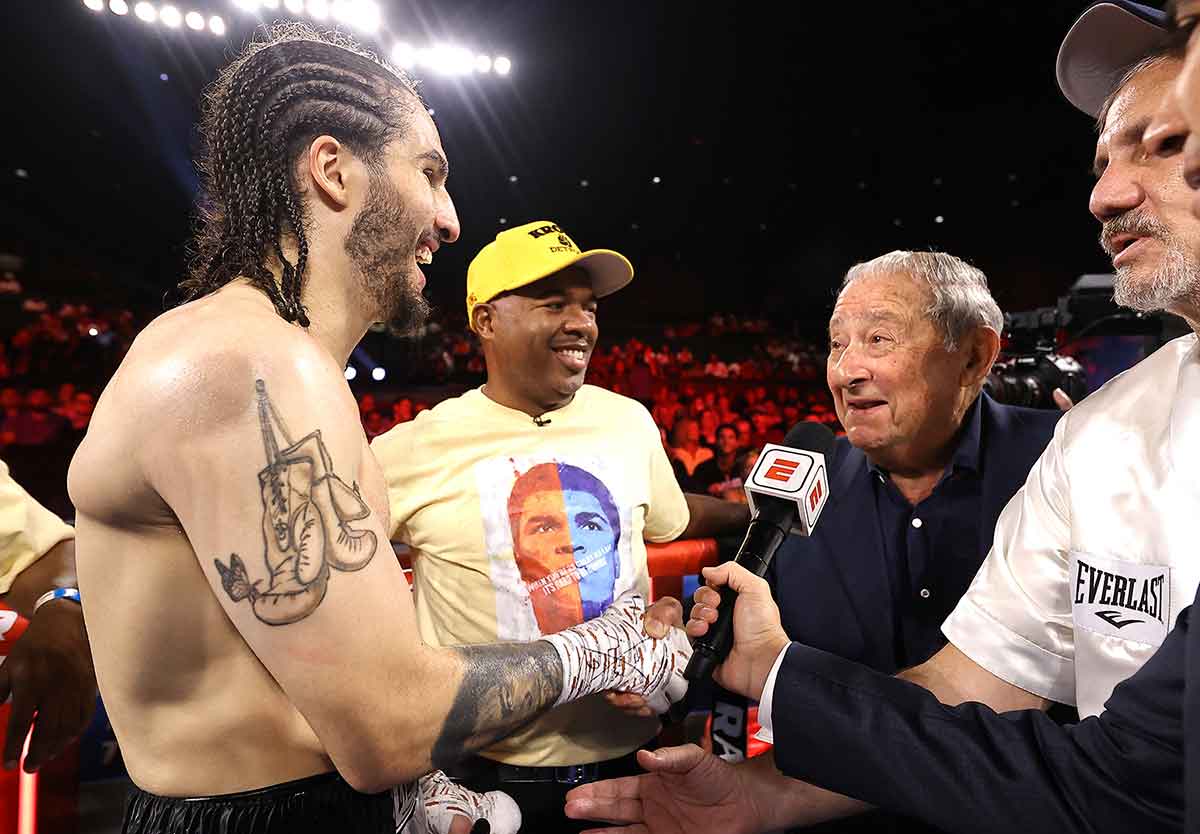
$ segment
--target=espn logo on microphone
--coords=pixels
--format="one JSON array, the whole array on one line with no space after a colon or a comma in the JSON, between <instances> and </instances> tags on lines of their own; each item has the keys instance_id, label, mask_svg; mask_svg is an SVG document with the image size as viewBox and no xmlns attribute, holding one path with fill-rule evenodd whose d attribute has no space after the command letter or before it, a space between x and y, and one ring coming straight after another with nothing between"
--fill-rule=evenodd
<instances>
[{"instance_id":1,"label":"espn logo on microphone","mask_svg":"<svg viewBox=\"0 0 1200 834\"><path fill-rule=\"evenodd\" d=\"M829 495L824 456L819 453L769 443L764 448L745 485L748 501L752 512L756 512L755 494L778 497L795 503L799 511L793 533L809 536Z\"/></svg>"}]
</instances>

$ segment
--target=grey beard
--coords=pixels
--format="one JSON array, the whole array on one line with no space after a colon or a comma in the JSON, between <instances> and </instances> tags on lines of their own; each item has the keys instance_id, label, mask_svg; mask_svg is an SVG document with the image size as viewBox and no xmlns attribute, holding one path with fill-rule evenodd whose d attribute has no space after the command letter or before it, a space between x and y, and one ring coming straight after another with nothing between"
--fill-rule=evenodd
<instances>
[{"instance_id":1,"label":"grey beard","mask_svg":"<svg viewBox=\"0 0 1200 834\"><path fill-rule=\"evenodd\" d=\"M1130 267L1121 267L1116 270L1114 282L1114 300L1120 306L1142 312L1153 312L1177 306L1181 301L1194 305L1200 298L1200 267L1184 249L1171 239L1164 239L1166 252L1162 263L1148 280L1135 280Z\"/></svg>"}]
</instances>

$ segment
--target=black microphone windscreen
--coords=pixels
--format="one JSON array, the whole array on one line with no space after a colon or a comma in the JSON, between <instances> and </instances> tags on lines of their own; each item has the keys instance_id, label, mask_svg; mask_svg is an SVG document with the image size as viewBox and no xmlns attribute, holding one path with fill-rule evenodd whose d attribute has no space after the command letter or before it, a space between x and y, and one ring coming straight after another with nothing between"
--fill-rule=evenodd
<instances>
[{"instance_id":1,"label":"black microphone windscreen","mask_svg":"<svg viewBox=\"0 0 1200 834\"><path fill-rule=\"evenodd\" d=\"M815 422L801 422L794 426L786 435L782 445L790 448L817 452L828 458L836 441L835 435L825 425Z\"/></svg>"}]
</instances>

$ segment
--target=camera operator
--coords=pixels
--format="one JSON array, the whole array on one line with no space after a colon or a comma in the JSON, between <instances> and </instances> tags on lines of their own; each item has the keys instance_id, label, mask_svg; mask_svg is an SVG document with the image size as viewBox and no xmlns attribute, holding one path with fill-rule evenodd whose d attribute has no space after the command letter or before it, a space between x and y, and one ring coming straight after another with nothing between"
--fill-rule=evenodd
<instances>
[{"instance_id":1,"label":"camera operator","mask_svg":"<svg viewBox=\"0 0 1200 834\"><path fill-rule=\"evenodd\" d=\"M1007 344L1006 355L996 362L984 385L984 390L998 402L1035 408L1057 407L1064 412L1087 393L1087 381L1081 365L1074 357L1056 354L1058 326L1064 322L1057 308L1043 308L1038 310L1004 315L1004 334ZM1065 296L1059 303L1063 307L1069 299Z\"/></svg>"}]
</instances>

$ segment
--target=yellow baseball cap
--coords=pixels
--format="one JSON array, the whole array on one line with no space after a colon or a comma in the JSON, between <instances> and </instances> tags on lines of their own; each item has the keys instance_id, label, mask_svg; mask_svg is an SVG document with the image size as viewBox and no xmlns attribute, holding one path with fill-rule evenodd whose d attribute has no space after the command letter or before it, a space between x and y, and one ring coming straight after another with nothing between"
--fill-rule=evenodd
<instances>
[{"instance_id":1,"label":"yellow baseball cap","mask_svg":"<svg viewBox=\"0 0 1200 834\"><path fill-rule=\"evenodd\" d=\"M531 284L572 265L579 265L590 274L594 294L598 298L614 293L632 280L634 273L630 260L615 251L604 249L581 251L561 227L550 221L535 221L498 233L494 241L485 246L471 262L468 268L466 305L469 325L473 328L472 313L475 306L488 301L503 293Z\"/></svg>"}]
</instances>

